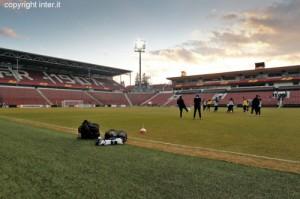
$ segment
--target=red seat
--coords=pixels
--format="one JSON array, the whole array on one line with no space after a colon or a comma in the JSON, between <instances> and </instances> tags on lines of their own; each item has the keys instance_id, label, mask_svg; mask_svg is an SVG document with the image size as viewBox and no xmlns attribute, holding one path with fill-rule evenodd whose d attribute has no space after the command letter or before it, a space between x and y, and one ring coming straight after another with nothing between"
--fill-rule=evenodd
<instances>
[{"instance_id":1,"label":"red seat","mask_svg":"<svg viewBox=\"0 0 300 199\"><path fill-rule=\"evenodd\" d=\"M98 104L98 102L93 99L88 95L84 92L86 91L78 90L77 92L77 90L55 89L43 89L45 88L39 90L55 105L61 105L63 100L82 100L84 104Z\"/></svg>"},{"instance_id":2,"label":"red seat","mask_svg":"<svg viewBox=\"0 0 300 199\"><path fill-rule=\"evenodd\" d=\"M1 103L5 103L7 105L46 105L48 104L46 100L33 88L13 87L2 87L1 85L0 90L0 101Z\"/></svg>"},{"instance_id":3,"label":"red seat","mask_svg":"<svg viewBox=\"0 0 300 199\"><path fill-rule=\"evenodd\" d=\"M154 93L129 93L127 94L133 105L140 105L144 102L151 98L153 95L154 97Z\"/></svg>"},{"instance_id":4,"label":"red seat","mask_svg":"<svg viewBox=\"0 0 300 199\"><path fill-rule=\"evenodd\" d=\"M124 94L122 93L116 93L110 92L112 93L106 92L102 92L92 91L94 92L89 92L89 93L103 104L106 105L129 105L127 100Z\"/></svg>"}]
</instances>

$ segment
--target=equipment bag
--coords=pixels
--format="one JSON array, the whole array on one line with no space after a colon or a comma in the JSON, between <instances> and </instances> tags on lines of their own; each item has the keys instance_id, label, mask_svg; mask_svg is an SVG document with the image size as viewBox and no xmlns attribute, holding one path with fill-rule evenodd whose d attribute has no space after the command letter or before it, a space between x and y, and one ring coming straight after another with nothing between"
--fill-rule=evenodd
<instances>
[{"instance_id":1,"label":"equipment bag","mask_svg":"<svg viewBox=\"0 0 300 199\"><path fill-rule=\"evenodd\" d=\"M104 139L107 140L113 140L117 138L121 138L123 143L125 143L127 140L127 133L123 130L119 130L112 129L108 130L105 134L105 135Z\"/></svg>"},{"instance_id":2,"label":"equipment bag","mask_svg":"<svg viewBox=\"0 0 300 199\"><path fill-rule=\"evenodd\" d=\"M84 120L82 124L79 126L78 131L78 138L85 139L97 139L100 135L99 124L96 123L92 123L86 120Z\"/></svg>"},{"instance_id":3,"label":"equipment bag","mask_svg":"<svg viewBox=\"0 0 300 199\"><path fill-rule=\"evenodd\" d=\"M104 139L104 141L101 137L97 137L99 138L97 139L95 144L97 145L95 146L102 146L113 145L117 145L124 144L123 140L120 138L108 139Z\"/></svg>"}]
</instances>

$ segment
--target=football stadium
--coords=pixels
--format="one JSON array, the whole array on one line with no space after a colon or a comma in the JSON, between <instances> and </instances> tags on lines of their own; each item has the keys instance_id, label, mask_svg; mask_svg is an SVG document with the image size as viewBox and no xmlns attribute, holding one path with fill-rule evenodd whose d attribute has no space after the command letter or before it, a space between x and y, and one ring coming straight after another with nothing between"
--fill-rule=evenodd
<instances>
[{"instance_id":1,"label":"football stadium","mask_svg":"<svg viewBox=\"0 0 300 199\"><path fill-rule=\"evenodd\" d=\"M0 47L0 198L192 198L300 198L300 66L292 62L271 65L269 59L265 62L258 58L247 67L222 68L214 72L207 70L190 73L188 67L176 68L176 72L165 75L161 72L151 74L149 65L158 53L152 50L148 54L144 41L138 39L131 53L140 55L134 58L134 68L115 65L78 59L52 51L47 51L47 45L39 50L24 46L20 40L27 40L0 26L0 38L4 40ZM23 6L22 1L1 1L0 11L9 12L8 9L18 13L12 5ZM5 37L19 40L17 45L5 45ZM164 80L152 83L147 75ZM290 8L300 6L296 1L290 1ZM278 9L284 5L274 3L273 7ZM178 54L171 54L167 56L175 60ZM136 74L135 83L131 83L131 76ZM163 49L160 56L172 51ZM31 7L22 14L34 12ZM62 47L56 51L63 52L67 51ZM103 60L109 56L104 53ZM199 118L196 110L199 106ZM260 29L260 34L267 29ZM67 3L61 6L71 6ZM9 44L14 42L7 39ZM265 10L272 10L272 6ZM148 73L142 73L142 69Z\"/></svg>"}]
</instances>

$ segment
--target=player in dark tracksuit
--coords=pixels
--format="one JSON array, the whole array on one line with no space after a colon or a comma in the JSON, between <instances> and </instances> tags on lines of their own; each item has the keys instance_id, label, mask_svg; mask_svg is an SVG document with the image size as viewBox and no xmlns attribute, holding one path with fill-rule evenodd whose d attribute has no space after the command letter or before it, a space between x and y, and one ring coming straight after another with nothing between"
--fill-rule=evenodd
<instances>
[{"instance_id":1,"label":"player in dark tracksuit","mask_svg":"<svg viewBox=\"0 0 300 199\"><path fill-rule=\"evenodd\" d=\"M253 114L254 109L256 113L256 115L258 111L256 110L258 110L260 101L259 102L259 97L257 94L256 96L252 101L252 105L251 114Z\"/></svg>"},{"instance_id":2,"label":"player in dark tracksuit","mask_svg":"<svg viewBox=\"0 0 300 199\"><path fill-rule=\"evenodd\" d=\"M187 110L185 111L188 112L188 110L186 106L182 97L183 96L180 96L177 101L177 105L178 105L180 112L180 118L182 118L182 113L183 109Z\"/></svg>"},{"instance_id":3,"label":"player in dark tracksuit","mask_svg":"<svg viewBox=\"0 0 300 199\"><path fill-rule=\"evenodd\" d=\"M199 117L201 120L201 99L199 95L196 95L194 99L194 118L193 116L194 120L196 116L196 112L198 111Z\"/></svg>"}]
</instances>

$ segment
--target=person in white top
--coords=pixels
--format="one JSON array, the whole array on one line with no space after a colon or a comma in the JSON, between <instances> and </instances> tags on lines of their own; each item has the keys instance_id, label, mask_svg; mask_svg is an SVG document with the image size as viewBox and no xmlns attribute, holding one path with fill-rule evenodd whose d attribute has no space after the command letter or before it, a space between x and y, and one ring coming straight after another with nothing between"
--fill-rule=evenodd
<instances>
[{"instance_id":1,"label":"person in white top","mask_svg":"<svg viewBox=\"0 0 300 199\"><path fill-rule=\"evenodd\" d=\"M233 113L234 109L233 111L234 105L233 97L232 99L231 97L227 105L228 109L227 110L228 113L231 112Z\"/></svg>"},{"instance_id":2,"label":"person in white top","mask_svg":"<svg viewBox=\"0 0 300 199\"><path fill-rule=\"evenodd\" d=\"M218 103L218 99L217 96L214 100L214 112L217 112L218 110L218 105L219 107Z\"/></svg>"}]
</instances>

